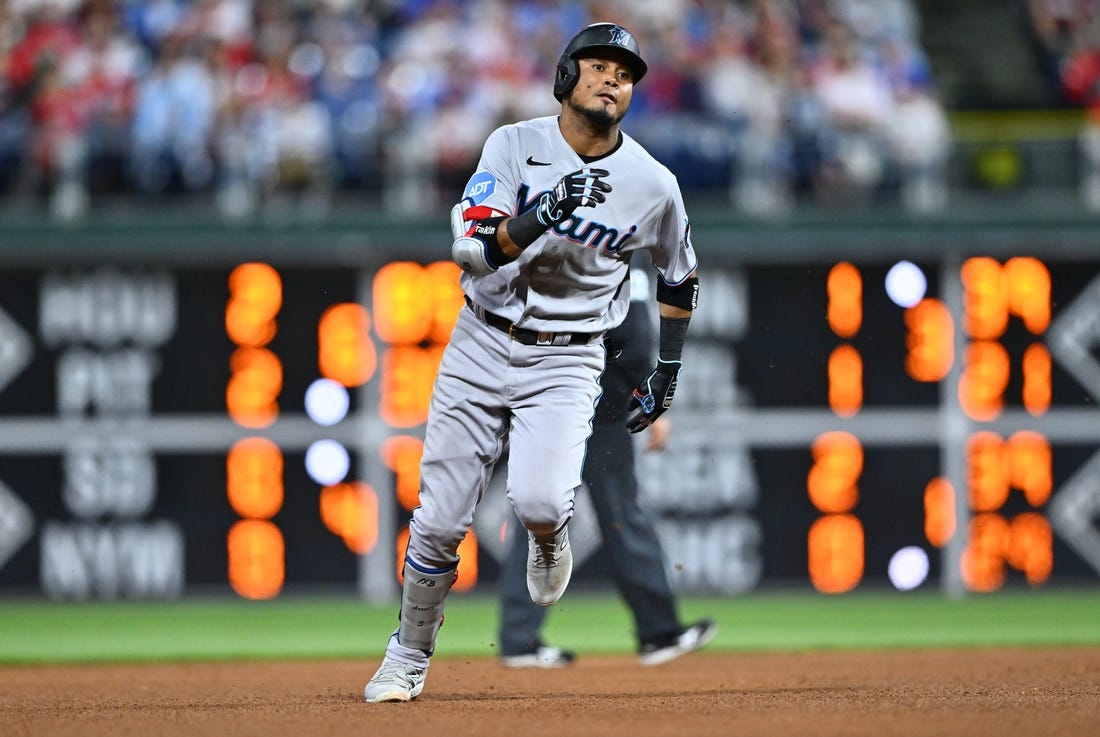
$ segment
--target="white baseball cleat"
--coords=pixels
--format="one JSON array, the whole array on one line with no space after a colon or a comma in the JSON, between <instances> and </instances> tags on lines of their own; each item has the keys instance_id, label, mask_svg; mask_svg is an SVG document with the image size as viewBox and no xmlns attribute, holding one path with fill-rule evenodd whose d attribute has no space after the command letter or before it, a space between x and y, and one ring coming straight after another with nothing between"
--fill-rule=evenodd
<instances>
[{"instance_id":1,"label":"white baseball cleat","mask_svg":"<svg viewBox=\"0 0 1100 737\"><path fill-rule=\"evenodd\" d=\"M527 565L527 584L529 593L533 601L540 606L549 606L558 600L564 592L570 580L573 560L567 532L567 526L563 525L558 531L551 536L539 539L529 533L529 547Z\"/></svg>"},{"instance_id":2,"label":"white baseball cleat","mask_svg":"<svg viewBox=\"0 0 1100 737\"><path fill-rule=\"evenodd\" d=\"M427 668L411 665L391 658L387 656L366 686L364 692L365 701L373 703L397 701L406 702L418 697L423 690Z\"/></svg>"},{"instance_id":3,"label":"white baseball cleat","mask_svg":"<svg viewBox=\"0 0 1100 737\"><path fill-rule=\"evenodd\" d=\"M501 656L500 661L505 667L514 668L529 668L550 669L566 667L575 660L575 654L571 651L538 642L532 651L524 653Z\"/></svg>"},{"instance_id":4,"label":"white baseball cleat","mask_svg":"<svg viewBox=\"0 0 1100 737\"><path fill-rule=\"evenodd\" d=\"M717 633L718 628L716 623L709 619L703 619L687 627L678 635L661 642L644 643L640 650L640 662L644 665L659 665L701 648L711 641Z\"/></svg>"}]
</instances>

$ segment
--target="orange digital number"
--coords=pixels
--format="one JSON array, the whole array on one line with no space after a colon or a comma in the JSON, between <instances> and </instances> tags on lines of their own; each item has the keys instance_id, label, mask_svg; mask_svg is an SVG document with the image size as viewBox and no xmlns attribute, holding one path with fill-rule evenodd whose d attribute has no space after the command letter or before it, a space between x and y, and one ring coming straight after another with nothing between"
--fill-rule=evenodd
<instances>
[{"instance_id":1,"label":"orange digital number","mask_svg":"<svg viewBox=\"0 0 1100 737\"><path fill-rule=\"evenodd\" d=\"M827 278L828 309L827 315L830 328L838 337L851 338L859 331L862 323L862 278L858 268L847 262L840 262L832 267ZM863 363L859 352L851 345L840 345L832 351L828 360L828 397L830 406L836 414L846 417L854 416L863 406Z\"/></svg>"},{"instance_id":2,"label":"orange digital number","mask_svg":"<svg viewBox=\"0 0 1100 737\"><path fill-rule=\"evenodd\" d=\"M979 432L972 435L968 442L966 450L970 508L980 512L990 512L1000 509L1007 500L1009 493L1009 471L1004 452L1004 443L1001 437L991 432Z\"/></svg>"},{"instance_id":3,"label":"orange digital number","mask_svg":"<svg viewBox=\"0 0 1100 737\"><path fill-rule=\"evenodd\" d=\"M245 519L234 524L227 538L229 583L240 596L252 599L272 598L282 590L285 574L285 554L282 533L270 520L282 507L284 496L282 452L268 439L252 437L239 441L230 450L226 457L227 498L234 511ZM268 427L276 421L279 411L278 398L283 386L283 366L278 357L266 347L277 333L276 317L282 306L282 281L278 272L267 263L244 263L233 269L228 277L229 297L225 312L226 335L238 346L230 358L230 376L226 388L226 405L229 416L240 426L253 428Z\"/></svg>"},{"instance_id":4,"label":"orange digital number","mask_svg":"<svg viewBox=\"0 0 1100 737\"><path fill-rule=\"evenodd\" d=\"M1010 363L1007 350L998 342L984 340L970 343L965 349L963 369L958 388L960 405L965 413L973 419L981 421L992 420L1000 414L1004 405L1004 394L1008 384L1010 373Z\"/></svg>"},{"instance_id":5,"label":"orange digital number","mask_svg":"<svg viewBox=\"0 0 1100 737\"><path fill-rule=\"evenodd\" d=\"M907 329L906 341L907 351L905 366L907 374L915 380L923 382L936 382L942 380L948 373L954 360L954 326L949 310L940 300L927 298L905 311L904 318Z\"/></svg>"},{"instance_id":6,"label":"orange digital number","mask_svg":"<svg viewBox=\"0 0 1100 737\"><path fill-rule=\"evenodd\" d=\"M1041 415L1049 409L1052 399L1052 359L1048 348L1041 343L1034 343L1025 350L1022 363L1023 385L1022 395L1024 408L1033 416Z\"/></svg>"},{"instance_id":7,"label":"orange digital number","mask_svg":"<svg viewBox=\"0 0 1100 737\"><path fill-rule=\"evenodd\" d=\"M814 461L807 478L807 487L810 500L818 510L824 513L848 512L853 509L858 500L858 481L863 469L863 449L858 439L849 433L836 431L823 434L814 441L811 450Z\"/></svg>"},{"instance_id":8,"label":"orange digital number","mask_svg":"<svg viewBox=\"0 0 1100 737\"><path fill-rule=\"evenodd\" d=\"M1023 572L1029 584L1035 586L1043 583L1048 580L1053 568L1053 535L1049 522L1043 515L1036 512L1025 512L1015 517L1010 525L1007 560L1012 567Z\"/></svg>"},{"instance_id":9,"label":"orange digital number","mask_svg":"<svg viewBox=\"0 0 1100 737\"><path fill-rule=\"evenodd\" d=\"M807 478L807 490L812 503L824 515L814 522L808 534L808 562L811 581L815 588L825 593L840 593L854 588L862 578L864 566L864 539L862 523L850 512L858 501L859 493L857 483L863 469L863 448L856 437L846 432L837 431L824 434L816 439L811 449L814 461Z\"/></svg>"},{"instance_id":10,"label":"orange digital number","mask_svg":"<svg viewBox=\"0 0 1100 737\"><path fill-rule=\"evenodd\" d=\"M1009 312L1021 319L1027 330L1036 335L1042 334L1048 327L1051 319L1051 279L1046 267L1040 260L1030 257L1015 257L1005 263L1004 274L1007 285L1007 305Z\"/></svg>"},{"instance_id":11,"label":"orange digital number","mask_svg":"<svg viewBox=\"0 0 1100 737\"><path fill-rule=\"evenodd\" d=\"M264 519L271 518L281 509L284 497L283 456L277 445L266 438L253 437L242 439L233 445L227 456L227 495L230 505L239 516L247 518Z\"/></svg>"},{"instance_id":12,"label":"orange digital number","mask_svg":"<svg viewBox=\"0 0 1100 737\"><path fill-rule=\"evenodd\" d=\"M1009 525L1002 516L992 513L979 513L971 518L968 531L968 543L962 554L961 569L963 580L971 590L982 592L994 591L1003 585L1006 577L1005 560L1009 539Z\"/></svg>"},{"instance_id":13,"label":"orange digital number","mask_svg":"<svg viewBox=\"0 0 1100 737\"><path fill-rule=\"evenodd\" d=\"M327 529L342 538L348 549L357 554L369 553L376 546L378 538L378 501L376 493L370 486L361 482L348 482L324 487L321 492L319 502L321 518Z\"/></svg>"},{"instance_id":14,"label":"orange digital number","mask_svg":"<svg viewBox=\"0 0 1100 737\"><path fill-rule=\"evenodd\" d=\"M952 485L946 478L938 477L928 483L925 489L924 498L924 531L929 543L936 547L943 547L955 533L957 523L955 491Z\"/></svg>"},{"instance_id":15,"label":"orange digital number","mask_svg":"<svg viewBox=\"0 0 1100 737\"><path fill-rule=\"evenodd\" d=\"M1046 438L1034 431L1018 431L1006 441L992 432L975 433L966 447L970 489L969 506L977 512L970 525L968 542L962 561L963 579L974 591L992 591L1004 585L1006 564L1023 572L1031 585L1041 584L1049 578L1053 563L1052 534L1047 519L1036 511L1019 514L1010 523L1000 512L1013 488L1021 490L1030 506L1039 507L1048 501L1052 492L1052 451Z\"/></svg>"},{"instance_id":16,"label":"orange digital number","mask_svg":"<svg viewBox=\"0 0 1100 737\"><path fill-rule=\"evenodd\" d=\"M1048 580L1053 566L1053 536L1048 520L1041 514L1034 512L1024 512L1010 522L1000 515L991 513L977 514L971 521L968 544L962 555L962 572L964 581L973 591L986 592L997 590L1005 583L1007 565L1023 572L1030 585L1037 586Z\"/></svg>"},{"instance_id":17,"label":"orange digital number","mask_svg":"<svg viewBox=\"0 0 1100 737\"><path fill-rule=\"evenodd\" d=\"M245 519L234 524L227 539L228 551L228 575L231 586L240 596L251 599L265 599L274 597L282 590L285 574L285 551L281 532L270 520L282 507L284 494L282 453L275 444L265 438L246 438L237 442L227 455L227 494L231 507Z\"/></svg>"},{"instance_id":18,"label":"orange digital number","mask_svg":"<svg viewBox=\"0 0 1100 737\"><path fill-rule=\"evenodd\" d=\"M1021 490L1030 505L1037 508L1049 501L1053 489L1052 453L1049 441L1039 433L1032 431L1018 431L1006 441L993 432L977 432L968 441L966 457L969 470L969 502L972 509L979 511L996 511L1004 505L1012 487Z\"/></svg>"},{"instance_id":19,"label":"orange digital number","mask_svg":"<svg viewBox=\"0 0 1100 737\"><path fill-rule=\"evenodd\" d=\"M226 402L228 415L242 427L261 428L269 426L275 422L279 413L278 397L283 387L283 374L282 363L275 354L266 348L240 347L232 355L230 361L230 376L226 390Z\"/></svg>"},{"instance_id":20,"label":"orange digital number","mask_svg":"<svg viewBox=\"0 0 1100 737\"><path fill-rule=\"evenodd\" d=\"M318 324L318 364L322 376L338 382L346 387L357 387L367 382L376 370L377 357L374 345L370 337L370 316L365 308L356 303L343 303L330 306L322 315Z\"/></svg>"},{"instance_id":21,"label":"orange digital number","mask_svg":"<svg viewBox=\"0 0 1100 737\"><path fill-rule=\"evenodd\" d=\"M864 563L863 525L851 512L859 498L857 483L863 468L863 448L854 435L840 431L823 434L814 441L811 450L814 461L807 478L807 492L812 503L823 514L811 527L807 535L809 572L812 584L823 593L840 593L854 588L862 578ZM860 331L863 318L863 283L859 269L847 261L832 266L827 279L828 310L827 315L830 328L839 338L850 339ZM859 351L849 344L836 346L828 358L828 396L831 410L838 415L849 417L859 412L863 404L863 362Z\"/></svg>"},{"instance_id":22,"label":"orange digital number","mask_svg":"<svg viewBox=\"0 0 1100 737\"><path fill-rule=\"evenodd\" d=\"M241 426L255 428L265 427L273 423L278 413L277 399L282 387L283 375L281 362L266 346L277 334L275 318L282 306L282 281L277 271L269 265L261 263L246 263L233 268L228 279L230 296L225 309L225 326L228 337L238 346L230 358L230 376L226 391L226 405L229 416Z\"/></svg>"},{"instance_id":23,"label":"orange digital number","mask_svg":"<svg viewBox=\"0 0 1100 737\"><path fill-rule=\"evenodd\" d=\"M282 306L282 283L278 272L269 265L261 263L245 263L234 268L228 277L229 295L225 313L225 323L227 335L236 345L257 347L267 345L276 333L275 318Z\"/></svg>"},{"instance_id":24,"label":"orange digital number","mask_svg":"<svg viewBox=\"0 0 1100 737\"><path fill-rule=\"evenodd\" d=\"M1000 263L990 257L975 257L966 260L961 267L961 279L964 290L964 327L967 335L978 340L996 340L1004 333L1008 322L1008 296Z\"/></svg>"},{"instance_id":25,"label":"orange digital number","mask_svg":"<svg viewBox=\"0 0 1100 737\"><path fill-rule=\"evenodd\" d=\"M426 340L431 333L433 300L432 293L432 281L428 272L422 265L411 262L392 262L378 270L374 278L373 291L373 312L376 318L376 330L379 338L388 343L399 345L416 345Z\"/></svg>"},{"instance_id":26,"label":"orange digital number","mask_svg":"<svg viewBox=\"0 0 1100 737\"><path fill-rule=\"evenodd\" d=\"M1002 265L987 256L967 259L960 271L964 290L966 333L976 341L968 347L965 358L965 368L959 387L959 397L964 410L971 418L984 421L992 419L1002 410L1004 393L1010 374L1009 358L1006 350L996 341L1004 334L1011 314L1019 318L1027 330L1036 335L1043 333L1051 322L1051 284L1049 272L1043 262L1030 257L1014 257ZM1034 344L1025 351L1022 367L1024 408L1034 416L1049 409L1052 393L1050 373L1051 364L1049 351L1042 344Z\"/></svg>"},{"instance_id":27,"label":"orange digital number","mask_svg":"<svg viewBox=\"0 0 1100 737\"><path fill-rule=\"evenodd\" d=\"M829 395L830 406L837 415L847 417L853 416L861 409L863 402L863 363L859 352L852 346L846 344L836 347L831 353L828 361Z\"/></svg>"},{"instance_id":28,"label":"orange digital number","mask_svg":"<svg viewBox=\"0 0 1100 737\"><path fill-rule=\"evenodd\" d=\"M271 521L250 519L236 522L230 529L227 540L228 562L228 576L230 585L240 596L250 599L270 599L280 594L285 578L285 547L282 533Z\"/></svg>"},{"instance_id":29,"label":"orange digital number","mask_svg":"<svg viewBox=\"0 0 1100 737\"><path fill-rule=\"evenodd\" d=\"M828 297L827 314L828 322L832 331L841 338L852 338L861 328L863 314L862 305L862 278L858 268L847 262L840 262L832 267L827 278L827 293Z\"/></svg>"},{"instance_id":30,"label":"orange digital number","mask_svg":"<svg viewBox=\"0 0 1100 737\"><path fill-rule=\"evenodd\" d=\"M851 590L859 584L864 572L864 532L861 522L852 514L829 514L816 520L811 527L808 536L808 561L811 583L819 591L830 594L843 593Z\"/></svg>"},{"instance_id":31,"label":"orange digital number","mask_svg":"<svg viewBox=\"0 0 1100 737\"><path fill-rule=\"evenodd\" d=\"M1022 490L1029 505L1037 508L1045 504L1050 498L1053 488L1053 462L1052 451L1049 441L1040 433L1033 431L1018 431L1009 438L1006 445L1008 459L1010 483L1013 487Z\"/></svg>"}]
</instances>

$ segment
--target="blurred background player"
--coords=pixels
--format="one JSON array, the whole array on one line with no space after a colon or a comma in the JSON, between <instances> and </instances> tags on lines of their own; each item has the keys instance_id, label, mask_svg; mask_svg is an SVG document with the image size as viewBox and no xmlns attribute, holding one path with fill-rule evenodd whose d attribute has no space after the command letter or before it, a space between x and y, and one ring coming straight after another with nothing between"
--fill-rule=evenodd
<instances>
[{"instance_id":1,"label":"blurred background player","mask_svg":"<svg viewBox=\"0 0 1100 737\"><path fill-rule=\"evenodd\" d=\"M640 660L645 665L658 665L705 646L717 634L717 625L707 618L683 627L677 613L677 603L665 571L663 551L647 512L639 505L633 440L626 426L628 398L635 380L653 364L654 331L649 306L653 294L647 273L634 268L631 273L631 303L624 323L608 333L608 364L600 380L604 391L597 406L583 473L602 536L601 563L606 565L633 618ZM574 660L573 652L546 644L539 635L549 610L532 603L526 588L527 539L524 534L513 534L513 547L502 565L500 582L502 605L499 638L501 661L506 667L549 668L566 666ZM670 426L667 416L659 417L648 429L645 445L648 453L664 449Z\"/></svg>"}]
</instances>

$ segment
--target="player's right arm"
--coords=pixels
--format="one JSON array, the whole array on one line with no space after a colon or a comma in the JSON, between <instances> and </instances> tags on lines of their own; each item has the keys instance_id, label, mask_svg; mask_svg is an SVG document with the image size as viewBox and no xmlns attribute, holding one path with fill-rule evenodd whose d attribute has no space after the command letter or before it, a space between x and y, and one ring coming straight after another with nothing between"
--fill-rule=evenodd
<instances>
[{"instance_id":1,"label":"player's right arm","mask_svg":"<svg viewBox=\"0 0 1100 737\"><path fill-rule=\"evenodd\" d=\"M605 193L611 191L611 186L601 179L609 174L607 170L585 167L562 177L553 189L540 195L534 207L519 215L511 217L495 215L490 208L475 204L468 196L451 209L452 233L455 239L452 246L452 257L464 270L476 276L486 275L518 258L521 252L550 228L566 219L579 207L596 205L605 201Z\"/></svg>"},{"instance_id":2,"label":"player's right arm","mask_svg":"<svg viewBox=\"0 0 1100 737\"><path fill-rule=\"evenodd\" d=\"M522 251L513 243L501 241L500 225L506 218L495 215L490 208L474 204L469 197L465 197L452 208L450 216L453 240L452 249L452 258L464 271L475 276L482 276L495 272L499 267L516 259Z\"/></svg>"}]
</instances>

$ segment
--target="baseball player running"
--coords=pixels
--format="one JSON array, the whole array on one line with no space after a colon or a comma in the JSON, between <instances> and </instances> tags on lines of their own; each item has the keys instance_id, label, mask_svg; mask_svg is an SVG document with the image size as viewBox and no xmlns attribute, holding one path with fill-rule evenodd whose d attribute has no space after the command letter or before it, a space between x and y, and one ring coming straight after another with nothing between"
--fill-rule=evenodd
<instances>
[{"instance_id":1,"label":"baseball player running","mask_svg":"<svg viewBox=\"0 0 1100 737\"><path fill-rule=\"evenodd\" d=\"M656 294L660 316L658 360L633 390L627 427L632 433L645 429L671 405L681 364L682 349L698 293L697 264L682 196L674 176L619 128L636 84L648 68L627 28L603 22L584 28L567 44L556 69L554 95L561 103L561 114L504 126L491 133L462 199L451 212L452 256L464 271L461 280L468 307L461 312L441 362L429 410L421 466L420 504L413 512L404 564L399 626L390 637L382 663L363 691L368 702L409 701L421 694L458 562L457 551L506 439L509 445L507 496L528 533L527 588L534 603L549 607L565 592L573 567L567 532L605 364L604 333L624 320L630 296L628 264L635 252L646 251L658 274Z\"/></svg>"}]
</instances>

